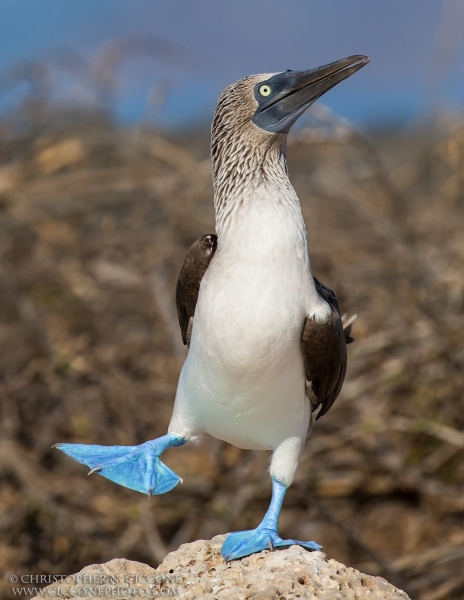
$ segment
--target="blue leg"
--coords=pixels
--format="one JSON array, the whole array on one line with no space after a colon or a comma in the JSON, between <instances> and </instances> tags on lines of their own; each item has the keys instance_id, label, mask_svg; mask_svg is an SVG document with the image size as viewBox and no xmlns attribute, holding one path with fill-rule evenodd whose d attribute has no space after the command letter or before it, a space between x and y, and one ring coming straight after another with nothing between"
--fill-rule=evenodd
<instances>
[{"instance_id":1,"label":"blue leg","mask_svg":"<svg viewBox=\"0 0 464 600\"><path fill-rule=\"evenodd\" d=\"M180 477L160 461L159 457L169 447L182 446L186 440L174 434L169 433L159 438L136 446L108 446L77 444L59 443L54 446L77 461L90 467L89 475L94 472L123 486L149 495L160 494L170 491L181 481Z\"/></svg>"},{"instance_id":2,"label":"blue leg","mask_svg":"<svg viewBox=\"0 0 464 600\"><path fill-rule=\"evenodd\" d=\"M290 539L285 540L279 537L277 530L279 517L287 487L273 478L272 481L273 486L272 499L268 511L259 526L253 530L236 532L228 534L222 546L222 556L227 561L238 559L261 551L267 549L273 550L274 548L287 547L294 545L298 545L302 546L308 550L321 550L321 546L313 541L306 542Z\"/></svg>"}]
</instances>

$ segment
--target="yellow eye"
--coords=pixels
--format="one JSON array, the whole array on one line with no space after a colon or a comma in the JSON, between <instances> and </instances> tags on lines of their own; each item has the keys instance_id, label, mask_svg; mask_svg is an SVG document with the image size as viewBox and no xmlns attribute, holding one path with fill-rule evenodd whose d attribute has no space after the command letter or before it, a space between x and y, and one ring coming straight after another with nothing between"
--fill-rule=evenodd
<instances>
[{"instance_id":1,"label":"yellow eye","mask_svg":"<svg viewBox=\"0 0 464 600\"><path fill-rule=\"evenodd\" d=\"M271 93L271 88L268 84L264 84L259 87L259 94L265 97L269 96Z\"/></svg>"}]
</instances>

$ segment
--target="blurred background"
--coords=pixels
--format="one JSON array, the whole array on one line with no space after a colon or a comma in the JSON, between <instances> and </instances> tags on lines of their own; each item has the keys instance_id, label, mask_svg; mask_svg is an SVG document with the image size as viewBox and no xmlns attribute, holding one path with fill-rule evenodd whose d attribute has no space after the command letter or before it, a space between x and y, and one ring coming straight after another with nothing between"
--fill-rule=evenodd
<instances>
[{"instance_id":1,"label":"blurred background","mask_svg":"<svg viewBox=\"0 0 464 600\"><path fill-rule=\"evenodd\" d=\"M281 515L282 536L318 540L328 556L370 574L381 575L418 600L458 599L464 590L462 516L464 376L464 5L461 0L408 2L273 0L244 1L180 0L0 0L0 14L0 572L3 597L11 597L6 578L9 573L72 574L88 564L123 557L155 565L181 543L258 525L271 497L267 453L247 452L210 438L200 447L168 450L165 460L185 481L169 494L148 499L95 475L87 479L86 469L49 447L57 441L134 445L165 433L185 352L178 327L174 298L176 277L192 241L214 230L209 154L209 128L216 101L224 86L248 74L315 67L352 54L369 54L372 63L318 101L288 140L289 173L300 198L307 226L314 274L337 292L343 312L357 315L346 383L336 405L315 427Z\"/></svg>"}]
</instances>

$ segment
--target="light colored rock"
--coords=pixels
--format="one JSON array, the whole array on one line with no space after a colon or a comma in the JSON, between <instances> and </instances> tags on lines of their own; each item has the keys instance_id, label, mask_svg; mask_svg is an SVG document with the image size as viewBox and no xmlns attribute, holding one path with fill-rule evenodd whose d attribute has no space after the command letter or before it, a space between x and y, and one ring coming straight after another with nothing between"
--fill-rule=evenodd
<instances>
[{"instance_id":1,"label":"light colored rock","mask_svg":"<svg viewBox=\"0 0 464 600\"><path fill-rule=\"evenodd\" d=\"M108 599L131 598L179 597L189 600L272 600L308 599L306 600L408 600L408 596L381 578L366 575L333 560L327 560L323 552L309 552L297 546L273 552L265 551L232 563L224 563L220 551L224 536L218 536L209 541L202 540L183 545L176 551L169 554L157 569L135 562L122 559L115 559L105 564L87 566L69 582L57 582L44 589L42 597L38 596L34 600L40 600L45 597L70 598L104 598Z\"/></svg>"}]
</instances>

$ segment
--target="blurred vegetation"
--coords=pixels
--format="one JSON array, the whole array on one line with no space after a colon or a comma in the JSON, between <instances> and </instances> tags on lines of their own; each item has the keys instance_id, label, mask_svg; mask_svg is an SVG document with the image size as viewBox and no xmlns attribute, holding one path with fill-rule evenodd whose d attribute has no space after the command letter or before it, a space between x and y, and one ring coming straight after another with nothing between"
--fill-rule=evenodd
<instances>
[{"instance_id":1,"label":"blurred vegetation","mask_svg":"<svg viewBox=\"0 0 464 600\"><path fill-rule=\"evenodd\" d=\"M95 475L87 479L86 469L50 447L57 441L135 445L165 433L185 352L175 314L174 293L176 278L189 246L198 236L215 231L207 131L190 132L167 139L152 125L125 128L114 123L108 104L89 111L57 109L38 83L22 105L0 122L0 548L3 594L9 594L5 576L10 573L71 574L90 564L121 556L155 565L171 550L186 542L257 525L269 504L268 453L244 451L210 438L201 446L167 452L166 461L185 481L169 494L149 499ZM346 384L334 408L315 426L282 512L281 535L319 541L327 555L368 573L381 575L420 600L458 599L464 589L462 528L464 343L464 116L444 115L408 131L363 137L321 106L315 108L316 124L291 137L288 150L290 176L300 198L308 229L314 274L337 292L343 312L357 313ZM47 70L25 70L43 82Z\"/></svg>"}]
</instances>

